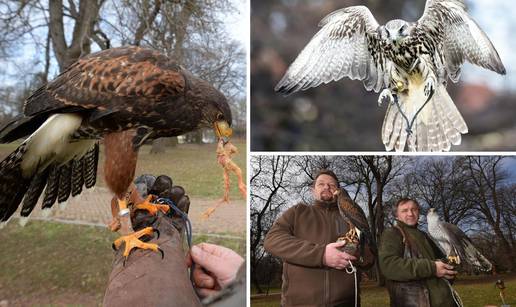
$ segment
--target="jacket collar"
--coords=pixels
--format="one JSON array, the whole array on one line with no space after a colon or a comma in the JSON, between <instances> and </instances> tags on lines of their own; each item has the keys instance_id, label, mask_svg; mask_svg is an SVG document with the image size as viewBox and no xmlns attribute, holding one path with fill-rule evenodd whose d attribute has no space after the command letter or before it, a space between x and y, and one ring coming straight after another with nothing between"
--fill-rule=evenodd
<instances>
[{"instance_id":1,"label":"jacket collar","mask_svg":"<svg viewBox=\"0 0 516 307\"><path fill-rule=\"evenodd\" d=\"M396 219L396 221L397 225L403 228L414 229L418 229L418 224L417 224L413 226L408 225L403 222Z\"/></svg>"},{"instance_id":2,"label":"jacket collar","mask_svg":"<svg viewBox=\"0 0 516 307\"><path fill-rule=\"evenodd\" d=\"M337 202L335 201L319 201L317 200L313 202L316 207L327 209L337 209Z\"/></svg>"}]
</instances>

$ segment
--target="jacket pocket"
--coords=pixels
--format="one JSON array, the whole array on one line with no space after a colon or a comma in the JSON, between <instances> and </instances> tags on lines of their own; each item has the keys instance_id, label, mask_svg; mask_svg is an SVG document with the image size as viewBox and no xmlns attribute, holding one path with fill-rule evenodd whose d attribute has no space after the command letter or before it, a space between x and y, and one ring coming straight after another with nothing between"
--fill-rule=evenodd
<instances>
[{"instance_id":1,"label":"jacket pocket","mask_svg":"<svg viewBox=\"0 0 516 307\"><path fill-rule=\"evenodd\" d=\"M324 300L324 270L320 268L311 268L285 263L286 267L284 274L284 283L286 278L288 284L283 286L287 306L288 305L305 305L303 306L312 305L322 305Z\"/></svg>"}]
</instances>

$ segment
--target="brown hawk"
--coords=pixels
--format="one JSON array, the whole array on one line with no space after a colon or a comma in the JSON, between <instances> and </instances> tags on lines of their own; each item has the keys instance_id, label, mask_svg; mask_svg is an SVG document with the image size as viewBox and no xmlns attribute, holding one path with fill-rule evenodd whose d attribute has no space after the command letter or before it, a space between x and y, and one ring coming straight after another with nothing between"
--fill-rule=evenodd
<instances>
[{"instance_id":1,"label":"brown hawk","mask_svg":"<svg viewBox=\"0 0 516 307\"><path fill-rule=\"evenodd\" d=\"M78 60L52 81L35 92L25 101L22 115L0 128L0 143L7 143L26 137L19 147L0 163L0 222L8 220L22 203L21 216L28 216L34 208L39 197L44 191L43 208L50 208L57 201L62 202L80 193L83 187L92 187L96 180L99 147L98 142L103 137L105 148L105 159L104 172L107 186L115 193L123 210L127 204L125 198L134 176L139 148L145 141L162 137L176 136L205 127L213 127L224 137L229 137L232 115L225 96L211 85L195 76L168 57L156 51L135 47L122 47L102 51L88 55Z\"/></svg>"}]
</instances>

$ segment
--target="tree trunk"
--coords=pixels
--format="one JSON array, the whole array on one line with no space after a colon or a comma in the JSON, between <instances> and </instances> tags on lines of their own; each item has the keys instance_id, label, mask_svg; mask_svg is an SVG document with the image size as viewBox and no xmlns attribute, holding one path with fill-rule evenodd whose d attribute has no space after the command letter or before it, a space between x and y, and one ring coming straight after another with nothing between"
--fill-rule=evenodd
<instances>
[{"instance_id":1,"label":"tree trunk","mask_svg":"<svg viewBox=\"0 0 516 307\"><path fill-rule=\"evenodd\" d=\"M63 20L64 14L62 0L49 0L49 30L52 41L53 49L61 72L77 60L80 56L85 55L90 53L92 30L97 21L100 7L96 0L91 1L82 0L79 4L79 11L70 13L75 16L75 22L70 46L67 46L65 37Z\"/></svg>"}]
</instances>

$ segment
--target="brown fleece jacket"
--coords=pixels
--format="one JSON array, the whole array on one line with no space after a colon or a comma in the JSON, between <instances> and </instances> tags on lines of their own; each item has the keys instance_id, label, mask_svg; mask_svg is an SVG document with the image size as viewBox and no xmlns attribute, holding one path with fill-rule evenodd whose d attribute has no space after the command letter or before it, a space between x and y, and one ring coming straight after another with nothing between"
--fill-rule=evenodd
<instances>
[{"instance_id":1,"label":"brown fleece jacket","mask_svg":"<svg viewBox=\"0 0 516 307\"><path fill-rule=\"evenodd\" d=\"M349 226L340 215L336 203L316 202L313 206L301 203L290 208L277 219L265 238L264 247L268 252L282 259L283 263L282 306L354 306L355 288L353 274L349 274L344 271L323 266L323 258L327 244L335 242L339 236L349 230ZM364 258L361 267L371 267L374 262L374 257L369 247L366 245ZM360 269L358 275L358 283L360 280Z\"/></svg>"}]
</instances>

